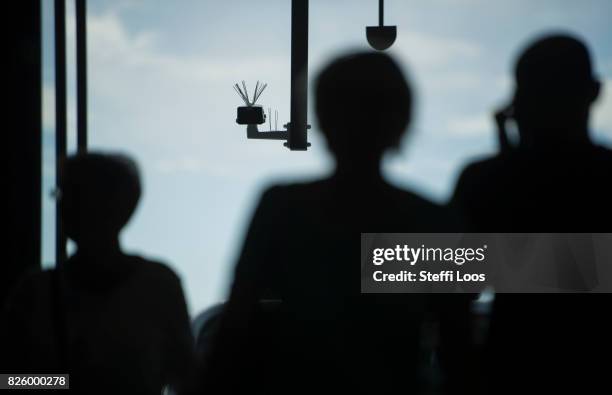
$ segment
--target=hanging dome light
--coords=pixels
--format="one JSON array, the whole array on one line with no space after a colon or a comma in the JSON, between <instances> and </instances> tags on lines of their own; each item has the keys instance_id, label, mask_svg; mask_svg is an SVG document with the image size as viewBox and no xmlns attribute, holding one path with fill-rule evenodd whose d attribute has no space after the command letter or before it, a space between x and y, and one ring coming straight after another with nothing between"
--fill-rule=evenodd
<instances>
[{"instance_id":1,"label":"hanging dome light","mask_svg":"<svg viewBox=\"0 0 612 395\"><path fill-rule=\"evenodd\" d=\"M397 26L384 26L384 0L379 0L379 26L366 26L366 36L369 43L375 50L386 50L395 42L397 34Z\"/></svg>"}]
</instances>

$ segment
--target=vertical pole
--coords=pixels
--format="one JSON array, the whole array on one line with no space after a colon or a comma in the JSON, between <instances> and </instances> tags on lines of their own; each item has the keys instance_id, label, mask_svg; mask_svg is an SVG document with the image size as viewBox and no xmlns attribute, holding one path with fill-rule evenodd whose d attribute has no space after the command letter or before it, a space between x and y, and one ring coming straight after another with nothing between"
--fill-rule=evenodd
<instances>
[{"instance_id":1,"label":"vertical pole","mask_svg":"<svg viewBox=\"0 0 612 395\"><path fill-rule=\"evenodd\" d=\"M0 171L4 182L3 193L5 200L1 207L4 228L8 235L2 238L3 261L0 265L0 305L4 305L6 296L27 269L40 266L41 258L41 230L42 134L42 126L41 23L41 11L42 1L8 1L2 4L4 18L0 29L4 44L3 49L3 62L6 72L3 87L7 107L3 114L3 120L6 126L3 130L2 145L3 165Z\"/></svg>"},{"instance_id":2,"label":"vertical pole","mask_svg":"<svg viewBox=\"0 0 612 395\"><path fill-rule=\"evenodd\" d=\"M379 26L384 26L384 0L379 0Z\"/></svg>"},{"instance_id":3,"label":"vertical pole","mask_svg":"<svg viewBox=\"0 0 612 395\"><path fill-rule=\"evenodd\" d=\"M77 94L77 153L85 153L87 150L87 61L87 57L86 0L75 0L76 12L76 72Z\"/></svg>"},{"instance_id":4,"label":"vertical pole","mask_svg":"<svg viewBox=\"0 0 612 395\"><path fill-rule=\"evenodd\" d=\"M65 14L65 0L55 0L55 111L56 133L56 187L58 188L63 184L62 171L63 163L66 157L66 115L67 111L66 98L66 37ZM61 217L62 205L61 194L56 201L56 267L60 268L66 257L66 238Z\"/></svg>"},{"instance_id":5,"label":"vertical pole","mask_svg":"<svg viewBox=\"0 0 612 395\"><path fill-rule=\"evenodd\" d=\"M309 4L308 0L292 0L291 21L291 117L288 133L288 140L285 145L291 150L306 150L308 146L307 137L307 112L308 90L307 86L308 78L308 24Z\"/></svg>"}]
</instances>

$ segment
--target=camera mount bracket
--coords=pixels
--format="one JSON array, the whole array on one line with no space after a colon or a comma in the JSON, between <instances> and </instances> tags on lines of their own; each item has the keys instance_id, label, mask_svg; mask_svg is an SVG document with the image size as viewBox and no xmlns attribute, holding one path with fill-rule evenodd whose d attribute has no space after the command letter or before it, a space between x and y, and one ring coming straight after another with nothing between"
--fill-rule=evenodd
<instances>
[{"instance_id":1,"label":"camera mount bracket","mask_svg":"<svg viewBox=\"0 0 612 395\"><path fill-rule=\"evenodd\" d=\"M291 81L290 104L290 122L285 125L286 131L273 131L263 132L259 131L257 125L265 122L265 115L260 114L262 111L254 106L257 95L257 87L253 102L248 101L248 94L245 86L246 107L239 107L237 124L247 124L247 138L252 139L285 140L285 146L293 151L304 151L311 145L307 140L307 130L311 127L307 125L308 79L308 34L309 0L292 0L291 13Z\"/></svg>"}]
</instances>

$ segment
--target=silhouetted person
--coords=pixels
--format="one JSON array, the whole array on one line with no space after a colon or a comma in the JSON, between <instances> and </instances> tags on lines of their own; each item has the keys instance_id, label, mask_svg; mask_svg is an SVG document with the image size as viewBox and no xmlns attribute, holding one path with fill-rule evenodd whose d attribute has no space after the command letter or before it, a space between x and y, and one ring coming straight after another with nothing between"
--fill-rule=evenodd
<instances>
[{"instance_id":1,"label":"silhouetted person","mask_svg":"<svg viewBox=\"0 0 612 395\"><path fill-rule=\"evenodd\" d=\"M203 392L212 388L228 391L247 388L263 388L281 393L310 392L329 392L346 393L350 390L369 390L375 393L416 390L421 327L426 315L434 309L436 298L425 295L360 295L360 232L434 232L458 230L459 226L444 209L414 194L391 185L381 176L381 161L384 153L397 146L411 119L412 91L398 66L388 55L368 52L344 56L334 61L323 70L316 83L316 113L328 147L335 160L335 170L330 177L316 181L274 186L265 191L252 219L236 269L233 284L213 354L209 361ZM450 301L443 305L455 315L455 335L466 341L465 328L465 302L459 296L457 306ZM279 312L273 317L261 311L261 299L281 300Z\"/></svg>"},{"instance_id":2,"label":"silhouetted person","mask_svg":"<svg viewBox=\"0 0 612 395\"><path fill-rule=\"evenodd\" d=\"M137 168L130 159L119 155L87 154L69 158L64 165L64 183L61 187L62 215L67 235L77 244L77 251L60 270L42 271L25 278L10 300L3 324L7 326L8 337L3 340L4 367L13 372L70 373L70 387L78 393L97 394L123 393L128 394L159 394L165 384L180 388L192 370L192 339L186 306L179 278L165 265L122 253L119 242L119 233L134 212L141 194L141 187Z\"/></svg>"},{"instance_id":3,"label":"silhouetted person","mask_svg":"<svg viewBox=\"0 0 612 395\"><path fill-rule=\"evenodd\" d=\"M592 73L590 56L585 45L573 37L560 35L542 38L531 45L521 54L515 69L516 90L512 104L498 114L498 118L508 117L516 121L520 138L519 146L509 147L497 156L471 164L463 172L457 185L454 202L466 211L474 228L490 231L589 232L610 229L612 210L607 210L612 194L612 183L606 182L612 167L612 153L607 149L596 145L589 139L588 126L590 109L600 92L600 84ZM505 131L501 129L502 142Z\"/></svg>"},{"instance_id":4,"label":"silhouetted person","mask_svg":"<svg viewBox=\"0 0 612 395\"><path fill-rule=\"evenodd\" d=\"M588 126L590 110L600 91L600 84L593 73L588 49L578 38L562 34L546 36L531 43L521 54L515 68L516 88L512 104L496 114L503 151L499 155L470 165L462 172L452 203L464 211L474 231L481 232L609 232L612 228L612 177L612 151L593 143L589 137ZM606 350L604 355L609 358L609 331L611 327L602 316L612 300L602 295L497 295L491 331L492 377L494 393L532 392L534 384L549 392L578 383L582 394L599 374L594 361L599 350ZM506 135L505 124L508 118L515 120L520 140L517 146L512 146ZM590 290L595 281L586 282L577 277L573 283L577 290ZM568 249L562 252L566 258L574 259Z\"/></svg>"}]
</instances>

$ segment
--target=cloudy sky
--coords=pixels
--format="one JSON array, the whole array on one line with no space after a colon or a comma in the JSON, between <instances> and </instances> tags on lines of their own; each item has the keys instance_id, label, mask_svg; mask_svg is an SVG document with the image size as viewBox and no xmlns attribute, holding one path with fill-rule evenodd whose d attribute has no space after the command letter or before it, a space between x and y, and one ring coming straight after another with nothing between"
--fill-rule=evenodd
<instances>
[{"instance_id":1,"label":"cloudy sky","mask_svg":"<svg viewBox=\"0 0 612 395\"><path fill-rule=\"evenodd\" d=\"M128 152L140 163L146 193L134 218L121 237L127 250L169 263L182 277L191 311L195 313L225 297L228 279L241 243L243 232L262 188L274 181L315 177L329 171L331 165L317 130L316 118L310 114L312 148L305 152L290 152L277 141L247 141L244 128L235 125L235 110L241 103L231 85L244 79L250 87L258 80L270 84L259 102L279 111L279 124L288 122L290 62L290 0L165 1L161 0L88 0L89 126L91 149ZM418 91L417 118L400 151L388 159L384 170L392 182L415 190L441 203L449 197L461 167L471 159L495 152L496 146L490 113L509 98L512 90L511 69L515 55L534 36L553 30L571 31L590 43L599 77L609 84L596 108L591 132L597 141L612 146L612 28L608 19L612 12L612 3L605 0L387 0L386 24L398 25L398 38L391 51L399 60ZM310 78L336 54L366 47L365 26L377 24L377 0L310 0ZM44 159L45 191L53 187L54 102L52 1L44 1ZM74 4L68 0L69 78L69 141L74 147ZM44 197L43 261L46 266L53 265L53 201Z\"/></svg>"}]
</instances>

